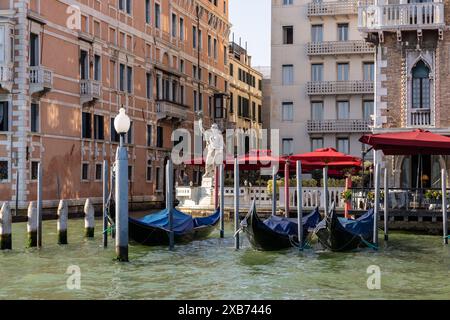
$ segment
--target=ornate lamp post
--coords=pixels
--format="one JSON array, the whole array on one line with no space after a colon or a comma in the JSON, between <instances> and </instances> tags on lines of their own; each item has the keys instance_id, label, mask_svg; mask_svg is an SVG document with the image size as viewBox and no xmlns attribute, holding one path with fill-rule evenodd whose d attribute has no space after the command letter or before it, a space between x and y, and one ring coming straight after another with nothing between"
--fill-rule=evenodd
<instances>
[{"instance_id":1,"label":"ornate lamp post","mask_svg":"<svg viewBox=\"0 0 450 320\"><path fill-rule=\"evenodd\" d=\"M119 261L128 262L128 155L127 148L124 146L125 142L125 134L130 130L130 119L126 114L124 108L120 108L119 112L114 121L114 126L116 131L120 136L120 144L116 153L116 175L115 184L116 212L115 216L116 230L116 256Z\"/></svg>"}]
</instances>

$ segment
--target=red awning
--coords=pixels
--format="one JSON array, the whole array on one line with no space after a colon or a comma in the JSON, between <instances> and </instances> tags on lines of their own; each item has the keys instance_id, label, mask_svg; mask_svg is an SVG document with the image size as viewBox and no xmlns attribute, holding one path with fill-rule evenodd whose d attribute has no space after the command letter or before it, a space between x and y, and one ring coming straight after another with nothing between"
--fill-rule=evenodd
<instances>
[{"instance_id":1,"label":"red awning","mask_svg":"<svg viewBox=\"0 0 450 320\"><path fill-rule=\"evenodd\" d=\"M417 129L417 130L405 132L399 132L376 134L367 134L361 137L360 142L370 145L376 150L382 150L385 155L450 155L450 138L421 129Z\"/></svg>"}]
</instances>

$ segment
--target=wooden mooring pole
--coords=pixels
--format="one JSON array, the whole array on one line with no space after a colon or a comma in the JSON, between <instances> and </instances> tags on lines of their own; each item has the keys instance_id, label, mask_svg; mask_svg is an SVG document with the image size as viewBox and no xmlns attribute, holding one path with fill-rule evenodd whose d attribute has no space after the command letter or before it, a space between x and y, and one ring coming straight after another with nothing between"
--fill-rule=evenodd
<instances>
[{"instance_id":1,"label":"wooden mooring pole","mask_svg":"<svg viewBox=\"0 0 450 320\"><path fill-rule=\"evenodd\" d=\"M37 211L36 217L37 215L37 247L40 248L42 247L42 177L42 167L40 161L38 164L37 195L37 201L36 205Z\"/></svg>"},{"instance_id":2,"label":"wooden mooring pole","mask_svg":"<svg viewBox=\"0 0 450 320\"><path fill-rule=\"evenodd\" d=\"M378 223L379 211L380 203L379 205L380 197L380 163L376 162L375 169L375 175L374 180L375 184L374 205L374 211L373 232L373 243L374 245L378 245Z\"/></svg>"},{"instance_id":3,"label":"wooden mooring pole","mask_svg":"<svg viewBox=\"0 0 450 320\"><path fill-rule=\"evenodd\" d=\"M224 219L225 193L224 187L225 183L225 178L224 165L222 164L220 165L219 166L220 186L220 206L219 204L220 212L220 238L224 238Z\"/></svg>"},{"instance_id":4,"label":"wooden mooring pole","mask_svg":"<svg viewBox=\"0 0 450 320\"><path fill-rule=\"evenodd\" d=\"M69 244L68 243L67 231L68 219L68 205L66 201L64 200L60 200L57 212L58 216L57 224L58 244L63 245Z\"/></svg>"},{"instance_id":5,"label":"wooden mooring pole","mask_svg":"<svg viewBox=\"0 0 450 320\"><path fill-rule=\"evenodd\" d=\"M108 216L107 214L108 210L107 206L108 196L108 172L109 170L108 165L108 161L104 160L103 163L103 177L102 175L103 181L103 204L102 208L103 212L103 247L106 248L108 244Z\"/></svg>"},{"instance_id":6,"label":"wooden mooring pole","mask_svg":"<svg viewBox=\"0 0 450 320\"><path fill-rule=\"evenodd\" d=\"M85 217L84 221L85 223L85 237L89 238L93 238L95 233L95 210L91 202L90 198L87 198L85 204L84 209Z\"/></svg>"},{"instance_id":7,"label":"wooden mooring pole","mask_svg":"<svg viewBox=\"0 0 450 320\"><path fill-rule=\"evenodd\" d=\"M443 238L444 244L448 245L448 226L447 205L447 190L446 181L447 177L445 169L442 169L441 173L442 193L442 203L443 223Z\"/></svg>"},{"instance_id":8,"label":"wooden mooring pole","mask_svg":"<svg viewBox=\"0 0 450 320\"><path fill-rule=\"evenodd\" d=\"M327 216L329 214L328 209L329 198L328 191L328 166L325 166L323 169L323 194L324 192L323 199L324 203L323 205L324 211L324 215Z\"/></svg>"},{"instance_id":9,"label":"wooden mooring pole","mask_svg":"<svg viewBox=\"0 0 450 320\"><path fill-rule=\"evenodd\" d=\"M273 166L272 171L272 215L274 216L276 215L277 205L277 167L275 166Z\"/></svg>"},{"instance_id":10,"label":"wooden mooring pole","mask_svg":"<svg viewBox=\"0 0 450 320\"><path fill-rule=\"evenodd\" d=\"M388 241L389 237L388 232L388 222L389 218L388 215L389 207L388 209L389 201L388 203L389 193L388 176L388 172L387 168L384 168L384 237L385 241Z\"/></svg>"},{"instance_id":11,"label":"wooden mooring pole","mask_svg":"<svg viewBox=\"0 0 450 320\"><path fill-rule=\"evenodd\" d=\"M302 225L303 216L302 201L303 203L302 196L302 170L301 161L297 161L296 164L296 170L297 182L296 186L297 192L297 214L298 232L299 250L303 252L303 223Z\"/></svg>"},{"instance_id":12,"label":"wooden mooring pole","mask_svg":"<svg viewBox=\"0 0 450 320\"><path fill-rule=\"evenodd\" d=\"M30 202L28 208L27 214L28 218L27 223L27 247L31 248L33 247L37 247L37 233L38 225L37 227L38 222L37 213L36 203L34 202Z\"/></svg>"},{"instance_id":13,"label":"wooden mooring pole","mask_svg":"<svg viewBox=\"0 0 450 320\"><path fill-rule=\"evenodd\" d=\"M167 207L169 214L169 248L170 250L174 250L175 240L174 242L173 217L173 197L172 199L173 191L173 179L172 174L173 176L172 161L168 160L166 167L166 189Z\"/></svg>"},{"instance_id":14,"label":"wooden mooring pole","mask_svg":"<svg viewBox=\"0 0 450 320\"><path fill-rule=\"evenodd\" d=\"M0 210L0 250L11 250L12 248L12 219L10 206L8 202L4 202Z\"/></svg>"},{"instance_id":15,"label":"wooden mooring pole","mask_svg":"<svg viewBox=\"0 0 450 320\"><path fill-rule=\"evenodd\" d=\"M240 227L239 210L240 183L239 170L239 165L238 160L239 159L235 158L234 163L234 227L235 237L234 235L235 241L235 248L237 251L240 247L240 239L239 232L238 232Z\"/></svg>"}]
</instances>

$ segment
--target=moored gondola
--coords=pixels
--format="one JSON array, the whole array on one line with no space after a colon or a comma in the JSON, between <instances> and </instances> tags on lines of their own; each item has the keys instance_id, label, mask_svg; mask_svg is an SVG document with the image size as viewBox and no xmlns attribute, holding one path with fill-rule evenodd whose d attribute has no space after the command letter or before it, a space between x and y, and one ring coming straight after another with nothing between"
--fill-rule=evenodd
<instances>
[{"instance_id":1,"label":"moored gondola","mask_svg":"<svg viewBox=\"0 0 450 320\"><path fill-rule=\"evenodd\" d=\"M272 216L263 221L258 217L255 204L253 204L250 211L241 223L241 227L247 236L252 247L257 250L268 251L272 251L286 249L292 247L296 243L298 243L298 226L297 219L292 219L274 216ZM303 240L305 240L308 235L309 231L314 229L317 224L320 220L320 214L317 207L313 212L308 215L303 217L302 223L303 229Z\"/></svg>"},{"instance_id":2,"label":"moored gondola","mask_svg":"<svg viewBox=\"0 0 450 320\"><path fill-rule=\"evenodd\" d=\"M159 212L145 216L139 219L129 218L129 235L131 239L141 244L149 246L169 245L169 208ZM220 211L218 210L213 214L207 217L195 218L176 209L172 209L173 217L173 227L175 243L182 244L197 240L201 240L207 238L216 227L220 219Z\"/></svg>"},{"instance_id":3,"label":"moored gondola","mask_svg":"<svg viewBox=\"0 0 450 320\"><path fill-rule=\"evenodd\" d=\"M372 241L373 233L373 226L374 212L373 208L356 220L339 217L334 209L317 225L315 232L320 243L326 248L332 251L342 252L343 251L349 251L365 246Z\"/></svg>"}]
</instances>

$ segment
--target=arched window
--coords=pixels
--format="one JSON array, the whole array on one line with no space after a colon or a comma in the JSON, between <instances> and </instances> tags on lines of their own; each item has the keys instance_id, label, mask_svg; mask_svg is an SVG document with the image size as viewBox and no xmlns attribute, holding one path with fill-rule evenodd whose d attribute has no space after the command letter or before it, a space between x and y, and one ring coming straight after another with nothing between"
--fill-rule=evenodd
<instances>
[{"instance_id":1,"label":"arched window","mask_svg":"<svg viewBox=\"0 0 450 320\"><path fill-rule=\"evenodd\" d=\"M421 59L414 67L412 70L412 106L415 110L417 108L421 108L430 109L430 80L429 78L430 70L424 62Z\"/></svg>"}]
</instances>

